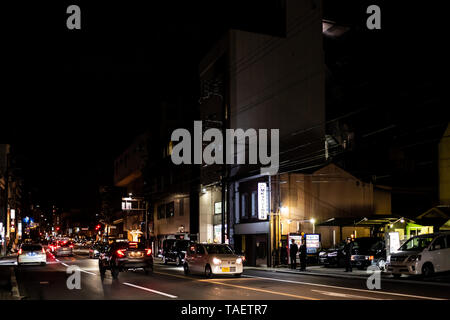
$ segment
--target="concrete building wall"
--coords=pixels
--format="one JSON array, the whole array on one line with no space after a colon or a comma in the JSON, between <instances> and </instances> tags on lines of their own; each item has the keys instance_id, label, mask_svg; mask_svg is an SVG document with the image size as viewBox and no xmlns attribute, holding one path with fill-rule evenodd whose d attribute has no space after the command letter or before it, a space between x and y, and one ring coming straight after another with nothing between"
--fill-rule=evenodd
<instances>
[{"instance_id":1,"label":"concrete building wall","mask_svg":"<svg viewBox=\"0 0 450 320\"><path fill-rule=\"evenodd\" d=\"M200 206L200 214L199 225L200 229L199 236L199 242L208 242L210 243L214 241L214 216L215 202L222 202L221 196L222 196L220 188L206 188L206 192L200 194L199 204Z\"/></svg>"},{"instance_id":2,"label":"concrete building wall","mask_svg":"<svg viewBox=\"0 0 450 320\"><path fill-rule=\"evenodd\" d=\"M449 124L439 144L439 190L440 204L450 205L450 124Z\"/></svg>"},{"instance_id":3,"label":"concrete building wall","mask_svg":"<svg viewBox=\"0 0 450 320\"><path fill-rule=\"evenodd\" d=\"M307 138L323 136L324 130L320 124L324 123L325 116L324 109L324 68L321 29L321 7L313 9L309 0L287 0L287 32L286 37L276 37L237 30L233 30L230 35L230 58L231 80L230 86L231 128L280 128L280 140L288 137L293 132L319 125L317 129L311 131ZM297 139L305 139L307 135L303 135Z\"/></svg>"},{"instance_id":4,"label":"concrete building wall","mask_svg":"<svg viewBox=\"0 0 450 320\"><path fill-rule=\"evenodd\" d=\"M164 235L174 234L179 232L182 225L185 233L189 233L189 218L190 220L189 211L189 197L185 197L181 198L173 196L165 199L161 201L156 202L154 206L154 233L156 237ZM173 217L158 219L158 207L161 205L165 205L173 201L174 203L174 215ZM183 204L180 202L183 201Z\"/></svg>"}]
</instances>

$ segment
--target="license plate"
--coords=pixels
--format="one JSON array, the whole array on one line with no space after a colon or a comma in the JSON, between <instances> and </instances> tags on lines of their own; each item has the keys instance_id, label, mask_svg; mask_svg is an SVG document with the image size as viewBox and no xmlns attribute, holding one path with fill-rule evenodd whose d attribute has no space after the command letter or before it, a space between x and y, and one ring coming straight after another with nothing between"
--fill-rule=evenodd
<instances>
[{"instance_id":1,"label":"license plate","mask_svg":"<svg viewBox=\"0 0 450 320\"><path fill-rule=\"evenodd\" d=\"M228 267L222 267L222 272L230 272L230 268Z\"/></svg>"},{"instance_id":2,"label":"license plate","mask_svg":"<svg viewBox=\"0 0 450 320\"><path fill-rule=\"evenodd\" d=\"M130 253L131 257L142 257L142 253L140 252L132 252Z\"/></svg>"}]
</instances>

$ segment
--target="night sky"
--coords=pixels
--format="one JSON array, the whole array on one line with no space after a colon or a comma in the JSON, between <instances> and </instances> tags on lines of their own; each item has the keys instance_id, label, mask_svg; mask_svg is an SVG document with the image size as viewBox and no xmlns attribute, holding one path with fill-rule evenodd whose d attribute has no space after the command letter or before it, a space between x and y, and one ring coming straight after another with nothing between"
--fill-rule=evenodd
<instances>
[{"instance_id":1,"label":"night sky","mask_svg":"<svg viewBox=\"0 0 450 320\"><path fill-rule=\"evenodd\" d=\"M188 101L198 99L198 63L204 54L228 27L277 34L282 33L280 14L276 9L276 1L242 1L225 1L197 0L193 1L148 1L144 3L97 1L31 1L5 5L2 10L7 29L3 43L6 86L2 86L5 98L1 110L1 135L3 143L13 143L16 149L18 166L22 168L27 187L35 201L44 206L53 204L66 208L88 208L95 210L98 186L112 183L112 167L114 159L132 140L135 135L155 124L154 111L163 100L183 95ZM389 23L396 26L395 36L412 38L416 33L425 38L420 30L436 31L438 17L428 19L401 13L408 12L402 3L395 11L398 16L389 15ZM65 9L71 4L79 4L82 11L82 32L67 30ZM348 16L361 8L359 1L346 1L347 7L333 6L327 14L344 13ZM430 5L424 12L435 12ZM352 19L358 21L366 17L362 15ZM433 41L444 41L437 36ZM418 43L417 50L423 50ZM433 52L428 52L427 60Z\"/></svg>"},{"instance_id":2,"label":"night sky","mask_svg":"<svg viewBox=\"0 0 450 320\"><path fill-rule=\"evenodd\" d=\"M31 191L33 201L44 207L54 204L62 208L88 208L93 211L98 202L97 191L99 185L112 183L114 158L131 142L134 136L155 124L154 113L161 101L181 96L188 101L198 99L199 87L197 77L198 63L203 55L229 26L248 28L273 29L267 17L273 17L273 10L266 10L252 0L242 7L239 1L218 1L213 4L209 1L151 1L146 4L100 1L48 1L36 3L30 0L28 4L8 4L4 10L8 30L14 30L6 35L6 94L8 103L2 106L1 136L3 141L14 144L18 167L22 169L27 191ZM71 4L79 4L82 12L82 30L77 32L67 30L65 9ZM248 20L249 12L260 13Z\"/></svg>"}]
</instances>

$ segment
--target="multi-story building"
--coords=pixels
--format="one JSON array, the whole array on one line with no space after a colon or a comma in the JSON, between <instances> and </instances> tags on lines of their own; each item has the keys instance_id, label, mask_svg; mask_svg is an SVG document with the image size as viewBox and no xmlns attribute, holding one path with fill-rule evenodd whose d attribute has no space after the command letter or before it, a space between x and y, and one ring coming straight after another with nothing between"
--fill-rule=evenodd
<instances>
[{"instance_id":1,"label":"multi-story building","mask_svg":"<svg viewBox=\"0 0 450 320\"><path fill-rule=\"evenodd\" d=\"M136 138L132 143L121 155L117 157L114 163L114 186L122 189L122 210L121 217L112 221L113 228L121 230L123 232L118 231L118 235L135 241L144 236L146 231L145 226L147 211L147 202L144 197L144 183L143 170L145 166L145 162L148 156L148 143L149 137L148 133L143 133Z\"/></svg>"}]
</instances>

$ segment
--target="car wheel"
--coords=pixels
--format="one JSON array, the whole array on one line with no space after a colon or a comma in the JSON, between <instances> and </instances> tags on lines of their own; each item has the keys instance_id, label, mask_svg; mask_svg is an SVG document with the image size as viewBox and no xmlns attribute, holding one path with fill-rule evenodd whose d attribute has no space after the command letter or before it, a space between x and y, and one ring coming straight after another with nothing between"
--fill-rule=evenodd
<instances>
[{"instance_id":1,"label":"car wheel","mask_svg":"<svg viewBox=\"0 0 450 320\"><path fill-rule=\"evenodd\" d=\"M234 276L238 278L242 276L242 273L237 273L239 274L234 274Z\"/></svg>"},{"instance_id":2,"label":"car wheel","mask_svg":"<svg viewBox=\"0 0 450 320\"><path fill-rule=\"evenodd\" d=\"M167 261L166 257L164 255L163 258L163 262L166 266L168 262Z\"/></svg>"},{"instance_id":3,"label":"car wheel","mask_svg":"<svg viewBox=\"0 0 450 320\"><path fill-rule=\"evenodd\" d=\"M46 262L41 262L40 264L41 266L45 266L46 264Z\"/></svg>"},{"instance_id":4,"label":"car wheel","mask_svg":"<svg viewBox=\"0 0 450 320\"><path fill-rule=\"evenodd\" d=\"M180 257L178 256L176 260L176 262L177 266L181 266L182 265L182 261Z\"/></svg>"},{"instance_id":5,"label":"car wheel","mask_svg":"<svg viewBox=\"0 0 450 320\"><path fill-rule=\"evenodd\" d=\"M210 265L206 265L205 270L205 277L208 278L212 278L212 270Z\"/></svg>"},{"instance_id":6,"label":"car wheel","mask_svg":"<svg viewBox=\"0 0 450 320\"><path fill-rule=\"evenodd\" d=\"M433 275L434 273L434 268L432 264L430 263L426 263L422 268L422 273L424 277L429 277Z\"/></svg>"},{"instance_id":7,"label":"car wheel","mask_svg":"<svg viewBox=\"0 0 450 320\"><path fill-rule=\"evenodd\" d=\"M184 269L184 273L185 275L189 275L190 272L189 267L187 263L185 263L183 267Z\"/></svg>"},{"instance_id":8,"label":"car wheel","mask_svg":"<svg viewBox=\"0 0 450 320\"><path fill-rule=\"evenodd\" d=\"M113 278L113 279L117 279L119 275L119 269L115 267L111 267L111 274Z\"/></svg>"}]
</instances>

